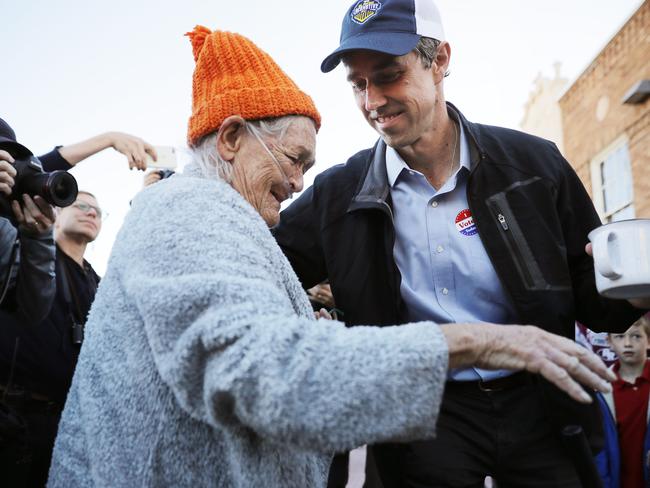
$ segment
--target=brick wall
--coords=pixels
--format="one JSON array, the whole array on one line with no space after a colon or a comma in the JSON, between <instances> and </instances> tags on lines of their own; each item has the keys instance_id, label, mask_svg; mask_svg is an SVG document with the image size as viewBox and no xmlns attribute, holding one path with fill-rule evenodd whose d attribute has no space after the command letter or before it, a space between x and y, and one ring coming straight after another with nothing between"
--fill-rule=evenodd
<instances>
[{"instance_id":1,"label":"brick wall","mask_svg":"<svg viewBox=\"0 0 650 488\"><path fill-rule=\"evenodd\" d=\"M650 218L650 98L637 105L622 104L622 97L634 84L643 79L650 79L650 1L646 0L628 21L559 100L564 132L564 154L575 169L587 189L591 193L591 181L590 164L592 159L623 135L628 139L634 188L634 202L637 217Z\"/></svg>"}]
</instances>

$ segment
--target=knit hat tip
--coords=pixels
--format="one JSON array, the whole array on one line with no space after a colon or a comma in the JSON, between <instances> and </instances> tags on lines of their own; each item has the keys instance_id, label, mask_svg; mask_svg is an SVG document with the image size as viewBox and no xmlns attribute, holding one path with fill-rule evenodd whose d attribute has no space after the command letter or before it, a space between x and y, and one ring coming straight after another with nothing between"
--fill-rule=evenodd
<instances>
[{"instance_id":1,"label":"knit hat tip","mask_svg":"<svg viewBox=\"0 0 650 488\"><path fill-rule=\"evenodd\" d=\"M301 115L312 118L318 131L321 121L320 115L311 98L297 87L295 83L275 62L270 56L247 38L237 33L221 31L213 31L198 24L193 31L185 33L190 39L196 64L193 76L192 112L188 126L188 143L192 146L204 136L218 130L224 119L232 115L238 115L248 120L253 120L294 115Z\"/></svg>"},{"instance_id":2,"label":"knit hat tip","mask_svg":"<svg viewBox=\"0 0 650 488\"><path fill-rule=\"evenodd\" d=\"M189 37L192 45L193 53L195 62L197 61L206 39L208 35L209 35L213 32L206 27L200 25L196 25L193 31L184 34Z\"/></svg>"}]
</instances>

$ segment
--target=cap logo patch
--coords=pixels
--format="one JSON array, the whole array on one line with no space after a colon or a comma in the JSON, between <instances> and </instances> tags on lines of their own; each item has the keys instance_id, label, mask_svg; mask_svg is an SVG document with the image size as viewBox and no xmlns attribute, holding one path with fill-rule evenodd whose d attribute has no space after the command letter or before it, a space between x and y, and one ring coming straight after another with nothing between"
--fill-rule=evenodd
<instances>
[{"instance_id":1,"label":"cap logo patch","mask_svg":"<svg viewBox=\"0 0 650 488\"><path fill-rule=\"evenodd\" d=\"M380 2L373 0L360 0L354 7L351 12L351 17L354 22L358 24L363 24L378 13L382 5Z\"/></svg>"}]
</instances>

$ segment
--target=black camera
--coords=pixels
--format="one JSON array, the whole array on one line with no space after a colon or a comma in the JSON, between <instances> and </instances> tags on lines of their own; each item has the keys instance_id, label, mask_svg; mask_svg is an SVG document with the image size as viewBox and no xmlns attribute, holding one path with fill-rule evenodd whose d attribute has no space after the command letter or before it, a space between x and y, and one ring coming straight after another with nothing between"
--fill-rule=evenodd
<instances>
[{"instance_id":1,"label":"black camera","mask_svg":"<svg viewBox=\"0 0 650 488\"><path fill-rule=\"evenodd\" d=\"M79 324L73 317L72 326L72 341L73 345L79 346L83 343L84 337L84 324Z\"/></svg>"},{"instance_id":2,"label":"black camera","mask_svg":"<svg viewBox=\"0 0 650 488\"><path fill-rule=\"evenodd\" d=\"M8 200L19 200L21 195L40 196L50 204L59 207L69 206L76 200L78 192L77 182L73 176L65 171L59 170L51 172L45 172L38 158L34 156L30 156L15 160L14 167L17 173L14 179L14 185L12 193ZM9 203L6 198L0 200L0 212L6 216L12 215Z\"/></svg>"},{"instance_id":3,"label":"black camera","mask_svg":"<svg viewBox=\"0 0 650 488\"><path fill-rule=\"evenodd\" d=\"M63 207L71 205L77 199L78 189L77 182L73 176L65 171L59 170L51 172L45 172L42 167L41 163L35 155L30 157L21 159L15 159L14 166L17 173L14 179L15 183L12 194L10 198L17 199L23 194L27 194L31 196L40 196L52 205L59 207Z\"/></svg>"}]
</instances>

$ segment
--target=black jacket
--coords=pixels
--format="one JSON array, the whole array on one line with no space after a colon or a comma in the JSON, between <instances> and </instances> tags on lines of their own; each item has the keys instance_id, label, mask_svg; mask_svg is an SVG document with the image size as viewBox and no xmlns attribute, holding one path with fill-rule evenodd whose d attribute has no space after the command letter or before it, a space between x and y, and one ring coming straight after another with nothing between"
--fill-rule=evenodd
<instances>
[{"instance_id":1,"label":"black jacket","mask_svg":"<svg viewBox=\"0 0 650 488\"><path fill-rule=\"evenodd\" d=\"M595 331L624 331L641 313L622 301L605 299L596 292L592 258L585 253L587 234L601 223L589 197L578 177L553 143L517 131L467 122L451 105L450 116L459 117L472 147L472 167L467 186L468 202L482 241L500 279L514 304L521 324L533 324L557 334L573 338L576 319ZM344 311L348 325L392 325L404 322L405 316L400 291L400 275L393 258L394 233L389 186L386 175L384 142L380 140L374 148L356 153L346 164L335 166L317 176L313 185L282 214L280 223L273 231L305 289L329 278L338 308Z\"/></svg>"},{"instance_id":2,"label":"black jacket","mask_svg":"<svg viewBox=\"0 0 650 488\"><path fill-rule=\"evenodd\" d=\"M0 215L0 327L4 321L14 319L25 326L38 325L48 314L54 299L55 291L55 246L52 232L42 235L31 235L18 229L12 221L13 216L6 200L0 207L11 215ZM39 157L46 172L58 169L68 170L71 166L55 149L49 153Z\"/></svg>"},{"instance_id":3,"label":"black jacket","mask_svg":"<svg viewBox=\"0 0 650 488\"><path fill-rule=\"evenodd\" d=\"M16 228L10 220L0 215L0 326L5 313L13 316L26 326L37 324L46 317L54 300L55 288L55 249L52 231L41 235L31 235Z\"/></svg>"},{"instance_id":4,"label":"black jacket","mask_svg":"<svg viewBox=\"0 0 650 488\"><path fill-rule=\"evenodd\" d=\"M553 143L514 130L470 123L449 103L449 115L461 122L470 142L472 165L467 187L467 200L482 242L504 287L513 303L521 324L533 324L554 333L573 338L576 319L596 331L624 331L642 314L626 302L603 298L597 293L592 258L585 253L587 234L601 223L589 197L578 177ZM385 163L385 144L380 140L373 148L356 153L346 164L333 167L317 176L313 185L283 213L274 234L306 289L328 277L337 304L349 325L393 325L405 322L406 316L400 293L400 275L393 257L394 231L389 187ZM598 418L593 409L585 410L545 383L559 425L576 422L587 426Z\"/></svg>"}]
</instances>

